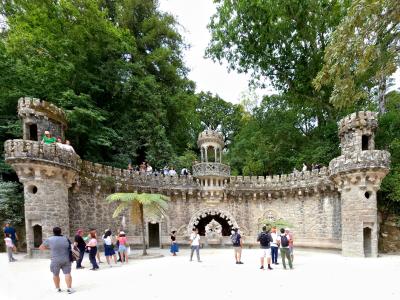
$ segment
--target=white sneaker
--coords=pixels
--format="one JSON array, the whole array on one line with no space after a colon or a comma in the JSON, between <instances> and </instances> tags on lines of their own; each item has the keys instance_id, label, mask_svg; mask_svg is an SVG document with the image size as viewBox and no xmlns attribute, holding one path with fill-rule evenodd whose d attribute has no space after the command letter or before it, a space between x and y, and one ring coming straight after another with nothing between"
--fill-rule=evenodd
<instances>
[{"instance_id":1,"label":"white sneaker","mask_svg":"<svg viewBox=\"0 0 400 300\"><path fill-rule=\"evenodd\" d=\"M56 292L60 293L61 292L62 292L61 288L56 288Z\"/></svg>"},{"instance_id":2,"label":"white sneaker","mask_svg":"<svg viewBox=\"0 0 400 300\"><path fill-rule=\"evenodd\" d=\"M75 292L75 290L71 288L69 289L67 289L68 294L71 294Z\"/></svg>"}]
</instances>

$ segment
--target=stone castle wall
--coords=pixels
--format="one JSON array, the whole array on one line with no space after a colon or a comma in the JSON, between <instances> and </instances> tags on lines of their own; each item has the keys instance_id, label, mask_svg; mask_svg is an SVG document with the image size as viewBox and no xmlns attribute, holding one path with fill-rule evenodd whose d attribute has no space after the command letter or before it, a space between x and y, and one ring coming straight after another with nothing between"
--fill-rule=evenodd
<instances>
[{"instance_id":1,"label":"stone castle wall","mask_svg":"<svg viewBox=\"0 0 400 300\"><path fill-rule=\"evenodd\" d=\"M5 141L5 159L16 171L20 180L24 185L26 227L28 251L34 250L33 241L42 235L37 233L38 228L43 231L43 239L50 235L52 226L60 226L66 234L73 234L79 227L85 230L96 228L100 236L105 229L111 229L115 232L121 229L127 232L131 244L141 244L141 234L138 226L131 224L130 210L123 212L123 217L111 218L117 204L108 204L104 199L113 192L161 193L170 197L167 214L159 219L146 219L146 224L158 224L161 245L169 245L169 232L177 230L178 242L185 243L193 227L208 222L225 233L207 230L203 242L208 244L229 245L229 228L239 227L247 245L256 245L256 237L263 223L281 220L289 223L297 246L321 247L342 249L342 254L349 256L377 256L378 223L376 197L381 181L389 170L390 154L386 151L375 150L374 136L377 125L377 114L372 112L360 112L349 115L338 123L338 132L341 142L342 155L332 160L328 168L267 177L229 177L229 167L220 161L207 162L208 147L214 148L215 157L224 143L220 135L212 131L205 131L199 135L202 163L196 165L194 176L160 176L131 174L127 171L81 160L77 154L57 144L48 145L29 140L31 131L37 126L38 130L50 125L63 136L66 125L64 112L53 105L37 99L23 98L19 101L19 114L24 124L24 139ZM154 236L154 226L146 225L146 235L149 242L150 227ZM223 228L214 218L225 224Z\"/></svg>"},{"instance_id":2,"label":"stone castle wall","mask_svg":"<svg viewBox=\"0 0 400 300\"><path fill-rule=\"evenodd\" d=\"M167 195L171 198L167 215L163 220L146 220L160 223L161 243L165 245L169 244L169 233L173 230L177 231L178 241L183 242L187 240L190 230L194 226L193 221L198 216L204 216L213 212L226 215L227 219L240 228L242 232L246 237L246 244L251 245L256 244L256 237L261 228L261 220L275 220L282 219L290 223L298 245L317 247L340 248L341 230L341 224L340 197L333 185L329 182L326 168L319 171L308 172L270 177L230 177L224 190L217 195L213 192L202 190L198 182L189 176L176 177L129 174L128 171L83 161L77 183L70 188L69 199L70 232L74 232L79 228L96 228L101 232L106 229L111 228L114 232L121 229L122 216L115 219L111 216L116 204L110 205L104 199L113 192L155 192ZM140 244L141 240L138 226L131 225L129 212L125 212L125 229L132 242ZM225 237L225 243L230 244L229 239Z\"/></svg>"}]
</instances>

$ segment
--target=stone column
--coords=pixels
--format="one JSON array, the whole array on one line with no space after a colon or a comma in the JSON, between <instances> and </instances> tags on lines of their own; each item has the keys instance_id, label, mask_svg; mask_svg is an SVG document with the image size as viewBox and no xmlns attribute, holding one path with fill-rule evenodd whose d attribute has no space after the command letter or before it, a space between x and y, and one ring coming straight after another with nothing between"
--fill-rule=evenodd
<instances>
[{"instance_id":1,"label":"stone column","mask_svg":"<svg viewBox=\"0 0 400 300\"><path fill-rule=\"evenodd\" d=\"M385 176L386 172L355 172L350 174L343 175L339 181L339 190L341 194L342 228L342 254L345 256L365 256L378 257L378 236L377 199L376 195L380 184L381 179Z\"/></svg>"},{"instance_id":2,"label":"stone column","mask_svg":"<svg viewBox=\"0 0 400 300\"><path fill-rule=\"evenodd\" d=\"M20 181L24 186L25 212L26 234L28 255L32 255L32 249L34 249L34 237L33 226L38 225L42 226L42 239L44 240L53 234L52 229L57 226L61 228L63 235L70 236L69 230L70 226L69 218L68 189L73 183L75 176L75 172L71 170L64 170L58 167L47 165L36 164L33 170L31 164L19 164L14 166Z\"/></svg>"},{"instance_id":3,"label":"stone column","mask_svg":"<svg viewBox=\"0 0 400 300\"><path fill-rule=\"evenodd\" d=\"M40 242L53 234L52 231L53 227L60 227L64 235L69 236L69 227L70 229L69 214L68 189L74 181L80 167L80 160L79 156L54 144L48 145L37 142L21 140L10 140L5 142L5 159L7 163L11 165L18 175L20 182L24 184L25 216L28 255L33 255ZM36 241L36 247L34 247L34 225L39 230Z\"/></svg>"},{"instance_id":4,"label":"stone column","mask_svg":"<svg viewBox=\"0 0 400 300\"><path fill-rule=\"evenodd\" d=\"M214 148L215 155L215 159L214 159L216 163L217 161L217 148Z\"/></svg>"}]
</instances>

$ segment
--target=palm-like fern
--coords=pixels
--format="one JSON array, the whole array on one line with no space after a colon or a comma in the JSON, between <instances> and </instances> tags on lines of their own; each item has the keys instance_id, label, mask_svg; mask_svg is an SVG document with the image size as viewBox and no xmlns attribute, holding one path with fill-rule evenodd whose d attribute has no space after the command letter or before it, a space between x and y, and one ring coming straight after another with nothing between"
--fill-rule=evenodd
<instances>
[{"instance_id":1,"label":"palm-like fern","mask_svg":"<svg viewBox=\"0 0 400 300\"><path fill-rule=\"evenodd\" d=\"M115 218L121 214L124 210L129 209L131 210L131 219L132 223L136 224L140 223L142 228L143 251L143 255L147 255L146 247L145 232L144 215L151 218L156 218L165 215L168 205L169 197L159 194L137 193L116 193L108 196L105 200L109 202L107 203L119 202L119 204L115 210L113 214L113 218Z\"/></svg>"}]
</instances>

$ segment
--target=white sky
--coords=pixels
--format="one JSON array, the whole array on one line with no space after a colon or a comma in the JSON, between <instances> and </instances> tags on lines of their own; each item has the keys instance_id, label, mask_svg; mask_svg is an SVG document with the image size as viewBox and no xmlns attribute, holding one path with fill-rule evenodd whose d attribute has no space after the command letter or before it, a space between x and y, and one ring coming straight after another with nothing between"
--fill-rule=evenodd
<instances>
[{"instance_id":1,"label":"white sky","mask_svg":"<svg viewBox=\"0 0 400 300\"><path fill-rule=\"evenodd\" d=\"M190 49L185 52L185 59L186 65L191 71L189 75L190 79L196 82L197 92L204 91L209 91L218 95L225 100L235 103L239 102L240 93L248 91L248 83L250 76L232 71L228 73L226 65L222 65L215 63L210 59L204 59L205 50L211 38L211 36L206 26L209 22L211 17L216 11L215 6L211 0L159 0L161 10L169 13L176 17L181 26L180 31L184 38L186 43L190 45ZM256 95L273 94L272 88L261 90L256 90Z\"/></svg>"},{"instance_id":2,"label":"white sky","mask_svg":"<svg viewBox=\"0 0 400 300\"><path fill-rule=\"evenodd\" d=\"M218 95L225 100L235 103L239 103L240 94L244 91L248 91L248 83L250 76L245 74L239 74L234 71L228 73L226 65L221 65L218 63L213 63L212 60L204 58L205 50L211 38L211 35L206 27L216 10L212 0L159 0L161 10L169 13L175 16L182 27L180 31L184 38L186 43L192 47L185 52L185 61L190 70L189 78L195 82L197 86L197 92L202 91L209 91ZM263 90L255 90L260 99L262 95L274 93L273 88L268 88ZM400 69L393 75L397 83L391 89L400 88Z\"/></svg>"}]
</instances>

